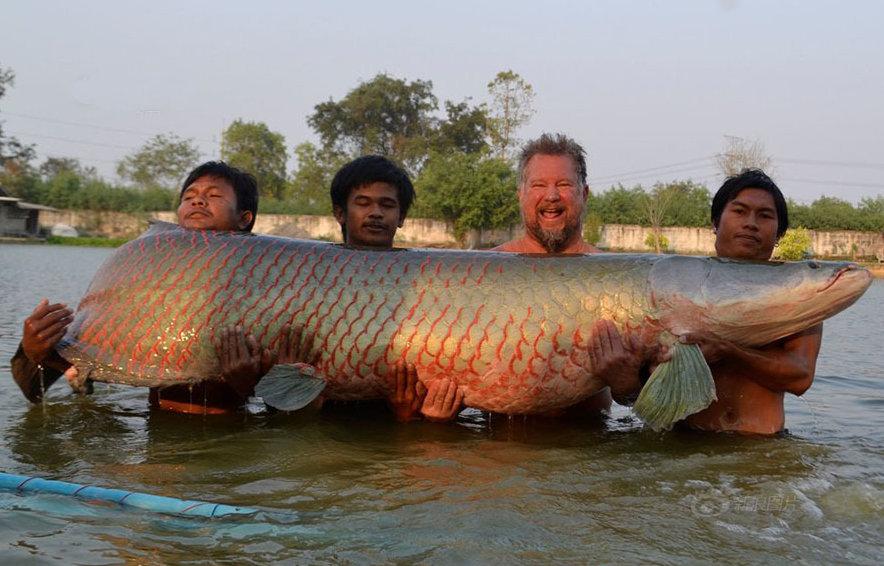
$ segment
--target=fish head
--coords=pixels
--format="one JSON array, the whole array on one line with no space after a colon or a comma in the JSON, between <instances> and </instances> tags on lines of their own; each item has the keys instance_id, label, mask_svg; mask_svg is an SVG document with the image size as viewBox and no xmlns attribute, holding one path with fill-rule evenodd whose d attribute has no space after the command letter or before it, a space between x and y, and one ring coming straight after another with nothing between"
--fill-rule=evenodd
<instances>
[{"instance_id":1,"label":"fish head","mask_svg":"<svg viewBox=\"0 0 884 566\"><path fill-rule=\"evenodd\" d=\"M764 345L812 326L850 306L864 293L873 279L869 271L853 263L813 261L789 262L764 262L714 258L673 256L662 259L655 264L650 273L651 299L658 310L661 322L674 334L689 332L707 332L727 340L746 345Z\"/></svg>"}]
</instances>

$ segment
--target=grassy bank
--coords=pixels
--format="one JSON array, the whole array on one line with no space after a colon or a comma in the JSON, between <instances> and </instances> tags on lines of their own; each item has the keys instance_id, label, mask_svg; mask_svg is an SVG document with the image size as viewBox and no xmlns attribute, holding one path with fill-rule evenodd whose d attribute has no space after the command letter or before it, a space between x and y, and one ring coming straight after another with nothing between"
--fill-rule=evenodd
<instances>
[{"instance_id":1,"label":"grassy bank","mask_svg":"<svg viewBox=\"0 0 884 566\"><path fill-rule=\"evenodd\" d=\"M93 237L71 237L49 236L46 239L46 243L58 245L94 247L118 247L131 240L128 238L115 238Z\"/></svg>"}]
</instances>

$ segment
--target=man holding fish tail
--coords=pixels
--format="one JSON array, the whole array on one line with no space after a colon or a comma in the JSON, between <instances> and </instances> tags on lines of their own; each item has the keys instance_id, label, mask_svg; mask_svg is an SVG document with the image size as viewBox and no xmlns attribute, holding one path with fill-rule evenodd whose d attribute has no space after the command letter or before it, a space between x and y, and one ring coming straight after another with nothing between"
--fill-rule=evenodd
<instances>
[{"instance_id":1,"label":"man holding fish tail","mask_svg":"<svg viewBox=\"0 0 884 566\"><path fill-rule=\"evenodd\" d=\"M698 345L711 369L718 397L708 408L688 417L684 422L691 428L713 431L727 431L754 434L773 434L783 430L785 422L783 402L785 393L802 395L812 383L822 335L822 323L759 348L744 347L708 334L688 333L679 337L679 342ZM713 229L716 236L715 248L717 257L761 261L768 261L778 240L788 229L788 214L785 199L776 184L763 171L750 169L727 179L714 197L711 209ZM594 344L594 350L601 355L607 353L624 364L621 370L606 374L615 399L625 404L631 402L642 386L641 372L636 371L636 361L625 363L623 353L631 350L631 337L621 336L611 324L602 338Z\"/></svg>"}]
</instances>

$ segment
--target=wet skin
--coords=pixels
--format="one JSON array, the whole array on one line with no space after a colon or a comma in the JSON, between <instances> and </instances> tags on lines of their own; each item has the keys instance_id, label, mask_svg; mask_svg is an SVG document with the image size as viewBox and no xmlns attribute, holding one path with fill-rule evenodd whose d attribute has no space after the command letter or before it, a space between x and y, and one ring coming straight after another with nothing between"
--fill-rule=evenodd
<instances>
[{"instance_id":1,"label":"wet skin","mask_svg":"<svg viewBox=\"0 0 884 566\"><path fill-rule=\"evenodd\" d=\"M799 396L809 388L812 382L822 337L822 323L800 333L787 337L765 347L754 349L740 347L734 344L708 336L688 335L681 337L682 342L698 344L711 368L716 385L718 398L709 408L685 419L688 425L702 430L730 431L754 434L773 434L784 429L785 419L783 402L785 391ZM739 192L733 200L727 203L716 227L716 254L721 257L750 260L769 260L777 241L778 219L773 197L765 190L748 188Z\"/></svg>"},{"instance_id":2,"label":"wet skin","mask_svg":"<svg viewBox=\"0 0 884 566\"><path fill-rule=\"evenodd\" d=\"M783 399L786 392L800 396L811 386L821 341L822 324L760 348L747 348L707 335L687 334L680 337L681 342L698 344L712 372L716 385L718 399L706 409L688 417L685 421L689 427L712 431L727 431L751 434L773 434L782 430L785 422ZM768 260L776 243L778 220L773 198L767 191L749 188L741 191L726 205L716 227L716 252L719 257L749 260ZM617 368L605 375L617 401L628 405L640 391L642 384L638 371L641 364L661 362L666 355L647 350L640 352L630 336L621 336L612 324L604 323L605 329L604 340L597 340L593 347L596 352L612 352L606 359Z\"/></svg>"},{"instance_id":3,"label":"wet skin","mask_svg":"<svg viewBox=\"0 0 884 566\"><path fill-rule=\"evenodd\" d=\"M584 241L582 235L582 219L589 192L588 186L581 184L575 163L570 156L537 154L528 161L518 191L521 214L525 228L525 235L496 247L492 251L547 254L554 253L596 253L601 251ZM608 410L611 405L611 392L606 388L578 405L578 412L593 413ZM622 365L620 358L605 361L614 355L606 351L599 363L606 363L604 371L610 371ZM591 340L601 331L595 326L591 331Z\"/></svg>"}]
</instances>

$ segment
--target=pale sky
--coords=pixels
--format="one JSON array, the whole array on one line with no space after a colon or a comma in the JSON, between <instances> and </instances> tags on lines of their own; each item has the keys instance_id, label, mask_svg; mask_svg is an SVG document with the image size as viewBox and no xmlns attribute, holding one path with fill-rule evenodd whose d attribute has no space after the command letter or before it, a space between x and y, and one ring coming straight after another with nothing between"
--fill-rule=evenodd
<instances>
[{"instance_id":1,"label":"pale sky","mask_svg":"<svg viewBox=\"0 0 884 566\"><path fill-rule=\"evenodd\" d=\"M51 2L35 1L5 2L0 30L0 66L14 69L17 83L0 102L4 131L36 145L40 156L75 156L113 180L116 161L157 133L173 132L197 142L205 159L217 157L220 132L233 119L258 120L284 135L289 148L316 137L305 122L317 102L340 98L359 83L382 71L399 78L431 80L439 100L487 100L486 84L501 70L513 69L534 86L536 115L520 133L522 139L547 131L562 131L579 140L589 152L590 186L600 192L619 180L628 185L691 178L716 189L721 179L709 157L722 150L725 134L762 140L775 162L774 177L787 196L806 203L824 194L851 200L884 193L884 2L747 0L532 2L509 1L383 2L248 2Z\"/></svg>"}]
</instances>

